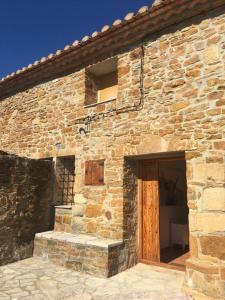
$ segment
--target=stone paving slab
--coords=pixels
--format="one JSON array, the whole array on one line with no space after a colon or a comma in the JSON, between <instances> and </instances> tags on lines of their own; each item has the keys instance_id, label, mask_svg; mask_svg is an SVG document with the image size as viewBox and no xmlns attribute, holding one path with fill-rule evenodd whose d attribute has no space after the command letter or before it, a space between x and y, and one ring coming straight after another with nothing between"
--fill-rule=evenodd
<instances>
[{"instance_id":1,"label":"stone paving slab","mask_svg":"<svg viewBox=\"0 0 225 300\"><path fill-rule=\"evenodd\" d=\"M132 268L115 276L108 279L101 278L97 278L60 267L35 257L4 266L0 267L0 300L58 300L62 299L71 300L186 300L190 299L181 291L182 284L184 279L184 273L176 271L165 269L158 267L139 264Z\"/></svg>"}]
</instances>

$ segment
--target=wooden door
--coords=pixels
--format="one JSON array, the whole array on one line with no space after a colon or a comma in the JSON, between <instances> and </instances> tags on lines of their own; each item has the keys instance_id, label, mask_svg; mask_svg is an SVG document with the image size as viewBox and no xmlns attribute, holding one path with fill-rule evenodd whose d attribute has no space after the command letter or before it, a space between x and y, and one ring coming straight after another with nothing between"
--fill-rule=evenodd
<instances>
[{"instance_id":1,"label":"wooden door","mask_svg":"<svg viewBox=\"0 0 225 300\"><path fill-rule=\"evenodd\" d=\"M142 260L149 261L160 262L160 253L159 230L159 193L158 170L158 165L157 161L147 161L142 163L142 182L141 205L142 209L141 210L141 251L140 255Z\"/></svg>"}]
</instances>

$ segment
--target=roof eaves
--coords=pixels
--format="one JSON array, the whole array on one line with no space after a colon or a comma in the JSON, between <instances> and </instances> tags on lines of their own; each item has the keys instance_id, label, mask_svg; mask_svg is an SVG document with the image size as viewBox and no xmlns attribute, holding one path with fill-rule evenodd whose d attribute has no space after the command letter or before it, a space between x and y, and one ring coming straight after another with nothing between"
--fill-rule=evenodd
<instances>
[{"instance_id":1,"label":"roof eaves","mask_svg":"<svg viewBox=\"0 0 225 300\"><path fill-rule=\"evenodd\" d=\"M26 72L37 69L38 65L43 65L61 57L74 50L85 46L91 42L93 42L98 39L107 34L107 35L111 32L128 24L134 21L141 16L143 16L159 9L169 3L176 0L167 0L159 5L151 7L143 6L135 13L132 12L127 14L124 18L124 20L116 19L113 23L111 27L108 25L103 26L100 32L94 31L91 36L85 35L80 41L76 40L70 45L66 45L63 50L57 50L54 54L50 53L47 57L43 57L39 60L36 60L33 64L29 64L28 66L18 70L0 79L0 86L2 86L2 83L9 81L17 77Z\"/></svg>"},{"instance_id":2,"label":"roof eaves","mask_svg":"<svg viewBox=\"0 0 225 300\"><path fill-rule=\"evenodd\" d=\"M19 80L25 77L34 77L36 72L45 69L49 65L50 67L53 63L62 61L77 53L84 52L81 50L87 49L93 45L104 42L106 39L110 40L115 34L119 35L126 30L133 28L138 24L143 23L151 17L152 24L160 18L161 20L165 20L180 13L181 8L188 5L189 9L196 7L198 4L202 6L205 5L205 10L216 7L225 3L225 0L214 0L213 2L208 0L165 0L155 6L150 7L146 6L141 7L136 13L128 13L122 21L118 19L114 21L111 27L108 25L103 26L100 32L94 31L91 36L84 36L80 41L76 40L70 45L66 45L63 50L57 50L55 54L50 54L46 57L44 57L25 67L7 76L0 81L0 95L6 87L16 82L13 82ZM157 28L161 29L160 24ZM179 19L183 19L181 15Z\"/></svg>"}]
</instances>

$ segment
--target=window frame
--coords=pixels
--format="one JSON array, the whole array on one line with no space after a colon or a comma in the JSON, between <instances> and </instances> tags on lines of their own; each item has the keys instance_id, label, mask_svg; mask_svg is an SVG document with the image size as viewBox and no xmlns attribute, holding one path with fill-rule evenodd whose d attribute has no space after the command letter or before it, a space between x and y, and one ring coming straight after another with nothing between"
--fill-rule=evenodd
<instances>
[{"instance_id":1,"label":"window frame","mask_svg":"<svg viewBox=\"0 0 225 300\"><path fill-rule=\"evenodd\" d=\"M107 59L101 62L99 62L90 66L85 69L85 96L84 107L87 107L86 108L95 106L109 102L117 100L118 96L118 58L116 57L112 57L114 58ZM104 89L111 88L111 87L115 89L115 95L110 96L103 100L99 99L101 98L101 93L103 93ZM113 74L112 85L109 78L109 84L105 88L101 88L101 83L102 81L104 87L104 78L111 74L112 73ZM91 85L95 87L92 92ZM92 100L92 93L95 94ZM110 64L109 61L113 61Z\"/></svg>"}]
</instances>

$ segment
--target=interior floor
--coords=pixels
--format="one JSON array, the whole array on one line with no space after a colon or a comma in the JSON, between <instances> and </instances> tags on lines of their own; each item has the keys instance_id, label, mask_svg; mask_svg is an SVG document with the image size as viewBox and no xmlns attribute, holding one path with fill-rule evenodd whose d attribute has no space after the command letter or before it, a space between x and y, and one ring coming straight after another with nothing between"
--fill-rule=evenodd
<instances>
[{"instance_id":1,"label":"interior floor","mask_svg":"<svg viewBox=\"0 0 225 300\"><path fill-rule=\"evenodd\" d=\"M177 245L177 246L161 249L161 253L160 258L161 256L161 262L168 263L168 264L185 268L185 265L186 261L189 257L189 250L187 245L185 248L185 249Z\"/></svg>"}]
</instances>

